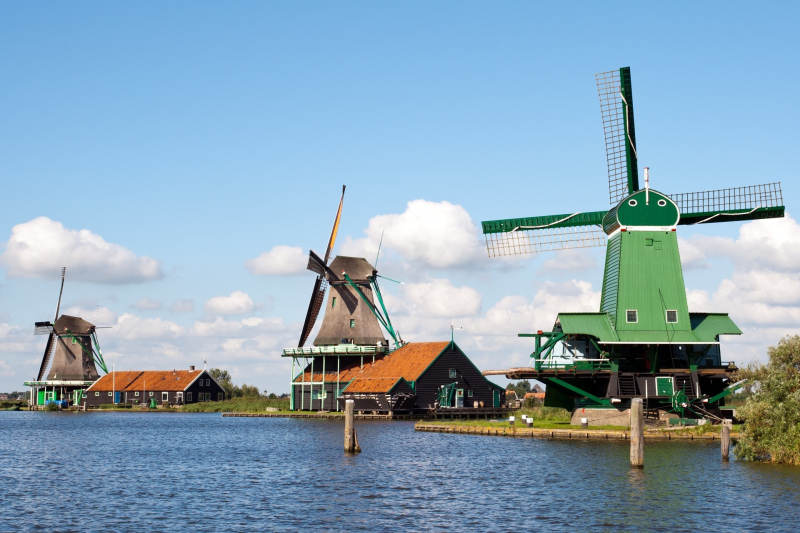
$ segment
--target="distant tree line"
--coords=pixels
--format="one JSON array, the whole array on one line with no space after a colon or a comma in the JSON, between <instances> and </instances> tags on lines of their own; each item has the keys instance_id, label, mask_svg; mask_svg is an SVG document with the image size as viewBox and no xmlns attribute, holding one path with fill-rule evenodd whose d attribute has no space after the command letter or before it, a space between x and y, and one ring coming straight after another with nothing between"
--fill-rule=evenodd
<instances>
[{"instance_id":1,"label":"distant tree line","mask_svg":"<svg viewBox=\"0 0 800 533\"><path fill-rule=\"evenodd\" d=\"M213 368L208 371L209 375L224 389L226 399L243 398L261 398L278 399L288 397L288 394L277 395L276 393L270 393L266 390L260 391L258 387L249 385L244 383L240 386L233 384L231 376L227 370L217 368Z\"/></svg>"}]
</instances>

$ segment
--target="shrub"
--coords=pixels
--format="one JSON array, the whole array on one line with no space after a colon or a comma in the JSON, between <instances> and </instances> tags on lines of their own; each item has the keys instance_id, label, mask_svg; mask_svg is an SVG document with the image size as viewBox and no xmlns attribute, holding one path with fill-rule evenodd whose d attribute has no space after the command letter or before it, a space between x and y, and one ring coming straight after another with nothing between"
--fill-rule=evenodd
<instances>
[{"instance_id":1,"label":"shrub","mask_svg":"<svg viewBox=\"0 0 800 533\"><path fill-rule=\"evenodd\" d=\"M800 335L782 338L776 347L769 347L768 351L769 361L765 364L754 362L739 373L739 377L751 380L749 386L751 393L742 408L737 410L737 416L745 422L744 431L735 449L736 457L743 459L800 465Z\"/></svg>"}]
</instances>

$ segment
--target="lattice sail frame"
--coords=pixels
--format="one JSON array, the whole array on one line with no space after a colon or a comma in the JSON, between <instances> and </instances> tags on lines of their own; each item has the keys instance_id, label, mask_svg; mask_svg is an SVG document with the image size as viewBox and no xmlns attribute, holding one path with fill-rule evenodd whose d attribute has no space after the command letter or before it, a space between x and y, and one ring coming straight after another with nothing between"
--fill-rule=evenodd
<instances>
[{"instance_id":1,"label":"lattice sail frame","mask_svg":"<svg viewBox=\"0 0 800 533\"><path fill-rule=\"evenodd\" d=\"M596 78L601 110L606 149L609 185L609 197L611 205L615 205L629 194L628 182L629 183L626 140L627 128L624 104L621 93L621 70L615 70L607 72L596 74Z\"/></svg>"},{"instance_id":2,"label":"lattice sail frame","mask_svg":"<svg viewBox=\"0 0 800 533\"><path fill-rule=\"evenodd\" d=\"M486 239L487 251L490 257L497 257L529 254L533 253L571 249L607 246L606 235L599 226L574 226L572 227L559 227L540 229L527 229L521 228L513 231L501 233L490 233L485 235Z\"/></svg>"},{"instance_id":3,"label":"lattice sail frame","mask_svg":"<svg viewBox=\"0 0 800 533\"><path fill-rule=\"evenodd\" d=\"M782 192L780 183L770 183L743 187L697 192L672 194L668 196L677 204L681 214L708 213L717 213L721 211L748 210L754 210L760 208L782 206L783 202Z\"/></svg>"}]
</instances>

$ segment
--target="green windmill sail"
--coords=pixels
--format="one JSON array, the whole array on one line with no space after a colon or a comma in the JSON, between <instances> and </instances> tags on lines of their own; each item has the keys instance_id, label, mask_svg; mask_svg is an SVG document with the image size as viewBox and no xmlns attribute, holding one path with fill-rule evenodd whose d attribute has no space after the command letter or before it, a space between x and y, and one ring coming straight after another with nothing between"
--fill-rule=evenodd
<instances>
[{"instance_id":1,"label":"green windmill sail","mask_svg":"<svg viewBox=\"0 0 800 533\"><path fill-rule=\"evenodd\" d=\"M584 404L625 406L632 397L644 396L660 407L671 407L679 393L687 396L695 414L714 416L707 409L721 407L735 364L722 365L719 355L719 335L742 333L725 313L691 313L688 307L677 239L677 226L784 217L784 208L780 183L669 195L649 188L648 168L644 167L644 187L640 189L630 68L625 68L596 75L605 136L610 204L609 210L526 217L482 222L489 256L494 257L601 246L607 247L600 309L595 313L560 313L552 331L520 335L536 338L532 367L487 373L507 375L511 379L533 378L548 382L546 403L568 407ZM559 350L565 357L554 357Z\"/></svg>"}]
</instances>

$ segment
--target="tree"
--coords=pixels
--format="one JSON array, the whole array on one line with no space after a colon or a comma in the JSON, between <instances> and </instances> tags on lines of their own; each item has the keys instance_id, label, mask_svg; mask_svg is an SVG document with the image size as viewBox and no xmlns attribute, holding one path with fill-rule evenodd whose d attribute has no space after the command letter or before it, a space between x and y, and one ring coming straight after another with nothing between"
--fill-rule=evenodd
<instances>
[{"instance_id":1,"label":"tree","mask_svg":"<svg viewBox=\"0 0 800 533\"><path fill-rule=\"evenodd\" d=\"M234 386L232 382L232 379L228 371L217 368L211 368L208 372L211 377L222 387L225 393L225 398L230 399L242 395L237 393L238 387Z\"/></svg>"},{"instance_id":2,"label":"tree","mask_svg":"<svg viewBox=\"0 0 800 533\"><path fill-rule=\"evenodd\" d=\"M740 379L748 379L751 393L742 408L737 410L737 416L745 421L744 431L735 449L736 456L742 459L773 462L800 465L800 335L784 337L776 346L768 348L769 361L765 364L756 362L739 372Z\"/></svg>"},{"instance_id":3,"label":"tree","mask_svg":"<svg viewBox=\"0 0 800 533\"><path fill-rule=\"evenodd\" d=\"M531 383L527 380L523 380L516 383L517 384L511 383L508 385L507 390L512 390L516 393L519 398L524 398L525 394L531 391Z\"/></svg>"}]
</instances>

